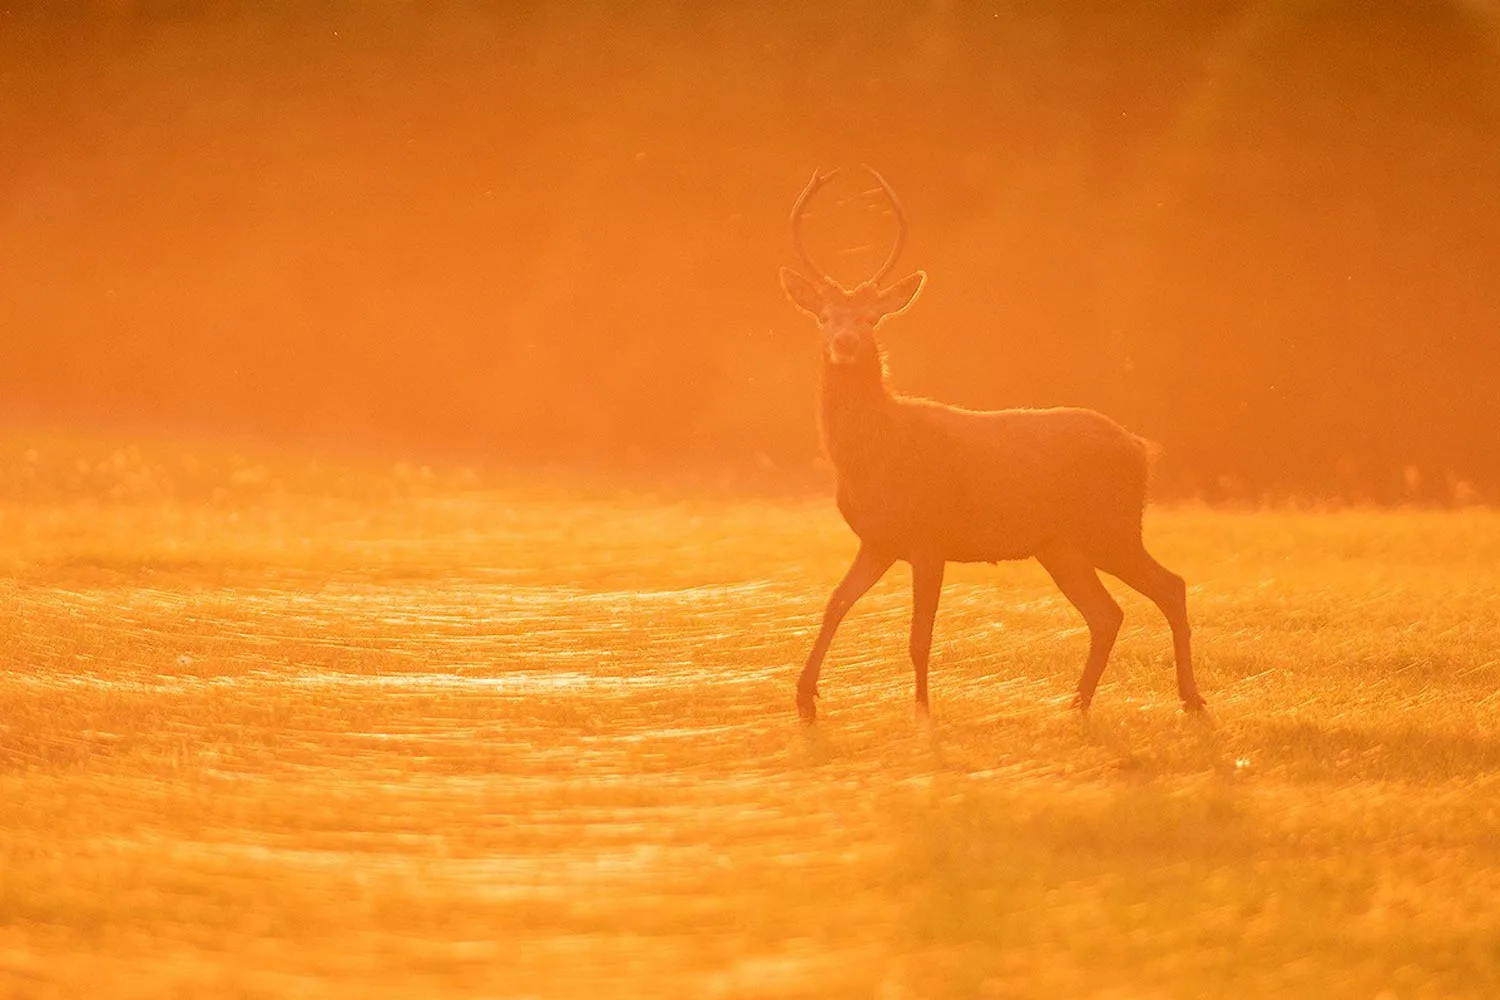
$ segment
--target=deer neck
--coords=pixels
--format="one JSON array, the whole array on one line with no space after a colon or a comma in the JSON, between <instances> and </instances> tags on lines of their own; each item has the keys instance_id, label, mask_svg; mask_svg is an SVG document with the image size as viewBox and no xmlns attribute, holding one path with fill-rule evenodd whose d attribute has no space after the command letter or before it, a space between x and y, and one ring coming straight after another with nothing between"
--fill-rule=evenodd
<instances>
[{"instance_id":1,"label":"deer neck","mask_svg":"<svg viewBox=\"0 0 1500 1000\"><path fill-rule=\"evenodd\" d=\"M883 361L877 357L856 364L838 365L824 360L821 378L821 429L825 447L836 468L843 470L868 461L871 449L881 440L891 398L886 385Z\"/></svg>"}]
</instances>

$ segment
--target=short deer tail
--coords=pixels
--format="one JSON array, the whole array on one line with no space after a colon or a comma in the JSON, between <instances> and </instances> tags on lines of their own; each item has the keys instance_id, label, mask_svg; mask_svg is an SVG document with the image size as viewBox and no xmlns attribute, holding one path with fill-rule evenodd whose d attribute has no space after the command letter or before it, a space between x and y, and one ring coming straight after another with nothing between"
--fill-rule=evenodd
<instances>
[{"instance_id":1,"label":"short deer tail","mask_svg":"<svg viewBox=\"0 0 1500 1000\"><path fill-rule=\"evenodd\" d=\"M1165 449L1159 442L1146 438L1137 436L1137 442L1143 461L1145 475L1144 479L1146 498L1151 495L1158 479L1158 468Z\"/></svg>"}]
</instances>

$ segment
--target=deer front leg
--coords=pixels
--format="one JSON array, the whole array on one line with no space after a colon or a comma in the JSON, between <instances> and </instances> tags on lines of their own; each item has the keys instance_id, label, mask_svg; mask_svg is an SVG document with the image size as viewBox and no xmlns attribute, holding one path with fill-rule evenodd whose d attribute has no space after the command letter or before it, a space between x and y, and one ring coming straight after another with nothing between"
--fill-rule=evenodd
<instances>
[{"instance_id":1,"label":"deer front leg","mask_svg":"<svg viewBox=\"0 0 1500 1000\"><path fill-rule=\"evenodd\" d=\"M913 611L910 640L910 651L915 677L915 698L919 716L925 716L929 710L928 689L928 669L933 627L940 596L945 564L941 558L912 558Z\"/></svg>"},{"instance_id":2,"label":"deer front leg","mask_svg":"<svg viewBox=\"0 0 1500 1000\"><path fill-rule=\"evenodd\" d=\"M865 545L861 545L850 568L831 596L826 606L820 630L798 681L796 702L801 719L808 724L814 722L816 713L814 700L822 664L837 628L852 605L878 581L895 561L894 557L878 554Z\"/></svg>"}]
</instances>

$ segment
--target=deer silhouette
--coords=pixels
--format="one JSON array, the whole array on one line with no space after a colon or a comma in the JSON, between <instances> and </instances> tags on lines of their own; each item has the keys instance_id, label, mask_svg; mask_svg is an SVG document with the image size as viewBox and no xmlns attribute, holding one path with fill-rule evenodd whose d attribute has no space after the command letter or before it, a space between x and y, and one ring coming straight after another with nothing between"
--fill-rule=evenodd
<instances>
[{"instance_id":1,"label":"deer silhouette","mask_svg":"<svg viewBox=\"0 0 1500 1000\"><path fill-rule=\"evenodd\" d=\"M838 626L852 605L899 559L911 565L913 598L910 645L918 713L928 712L928 671L932 634L946 563L1036 558L1086 621L1091 640L1073 706L1088 710L1124 616L1097 574L1102 569L1152 600L1166 617L1172 631L1178 692L1186 711L1205 707L1194 680L1184 580L1151 557L1141 539L1151 445L1100 413L1080 408L969 410L892 392L875 331L882 321L911 307L927 278L920 270L882 288L904 245L908 220L897 196L881 174L866 166L890 203L899 228L890 254L874 276L849 290L818 267L804 246L800 228L808 201L836 172L815 173L794 204L791 219L794 248L814 278L782 267L780 281L794 306L816 319L821 335L820 432L836 474L837 507L861 543L852 564L827 603L820 629L798 681L796 703L802 720L814 722L821 667Z\"/></svg>"}]
</instances>

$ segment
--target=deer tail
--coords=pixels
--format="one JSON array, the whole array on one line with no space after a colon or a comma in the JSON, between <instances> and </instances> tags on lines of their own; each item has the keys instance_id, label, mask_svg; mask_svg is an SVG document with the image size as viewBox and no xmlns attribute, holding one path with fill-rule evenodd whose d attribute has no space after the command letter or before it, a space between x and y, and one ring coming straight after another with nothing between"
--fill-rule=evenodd
<instances>
[{"instance_id":1,"label":"deer tail","mask_svg":"<svg viewBox=\"0 0 1500 1000\"><path fill-rule=\"evenodd\" d=\"M1158 470L1162 456L1165 450L1159 442L1148 438L1137 436L1137 442L1142 458L1144 473L1145 496L1149 497L1158 481L1159 475Z\"/></svg>"}]
</instances>

